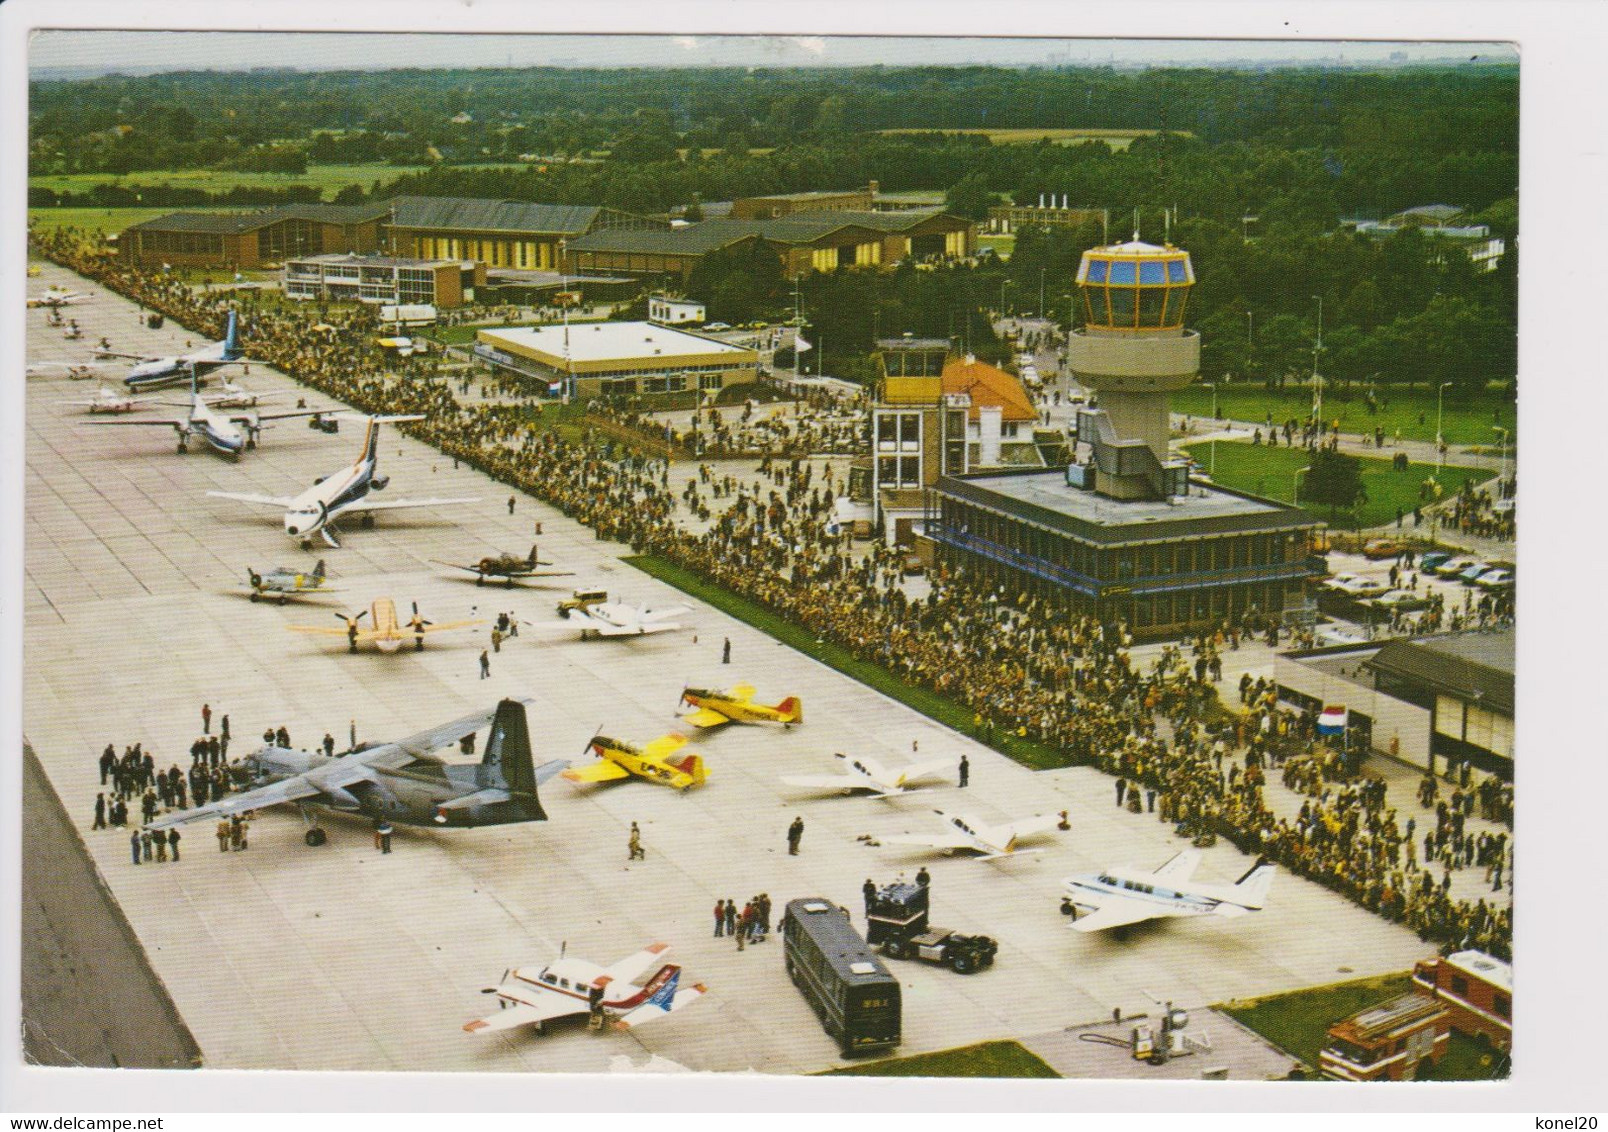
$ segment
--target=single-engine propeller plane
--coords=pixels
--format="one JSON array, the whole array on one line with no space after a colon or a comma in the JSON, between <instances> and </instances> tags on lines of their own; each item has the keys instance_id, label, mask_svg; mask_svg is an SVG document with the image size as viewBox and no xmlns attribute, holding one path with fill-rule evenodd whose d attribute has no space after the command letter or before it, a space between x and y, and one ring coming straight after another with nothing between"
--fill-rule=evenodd
<instances>
[{"instance_id":1,"label":"single-engine propeller plane","mask_svg":"<svg viewBox=\"0 0 1608 1132\"><path fill-rule=\"evenodd\" d=\"M1064 882L1063 910L1073 915L1072 928L1081 932L1094 932L1122 927L1154 919L1184 916L1212 916L1235 918L1264 907L1276 867L1260 859L1234 884L1201 883L1191 879L1204 856L1198 849L1183 849L1154 871L1112 867L1096 875L1073 877Z\"/></svg>"},{"instance_id":2,"label":"single-engine propeller plane","mask_svg":"<svg viewBox=\"0 0 1608 1132\"><path fill-rule=\"evenodd\" d=\"M308 846L322 845L327 837L308 811L313 806L408 825L456 829L547 820L536 789L569 764L566 759L533 766L525 699L505 699L489 710L483 710L392 743L365 745L335 756L268 745L240 762L250 785L200 806L162 816L146 826L153 831L197 820L224 818L282 803L297 804L308 827L304 839ZM468 739L490 726L479 763L448 762L437 755L448 746L462 751Z\"/></svg>"},{"instance_id":3,"label":"single-engine propeller plane","mask_svg":"<svg viewBox=\"0 0 1608 1132\"><path fill-rule=\"evenodd\" d=\"M913 762L902 767L891 768L870 757L851 757L841 752L833 755L839 761L840 773L827 775L783 776L780 780L785 784L800 787L842 791L846 794L862 790L871 792L879 798L886 798L920 789L909 785L912 781L942 772L954 772L956 759L943 757Z\"/></svg>"},{"instance_id":4,"label":"single-engine propeller plane","mask_svg":"<svg viewBox=\"0 0 1608 1132\"><path fill-rule=\"evenodd\" d=\"M685 791L706 781L706 767L697 753L677 754L690 740L680 733L670 733L651 741L641 748L598 734L589 741L587 748L598 756L598 760L583 767L570 767L561 776L580 785L619 780L634 776Z\"/></svg>"},{"instance_id":5,"label":"single-engine propeller plane","mask_svg":"<svg viewBox=\"0 0 1608 1132\"><path fill-rule=\"evenodd\" d=\"M336 592L334 588L327 585L325 561L320 559L310 573L297 571L284 567L276 567L265 573L260 573L248 567L247 574L250 599L254 602L264 598L275 599L283 606L289 598Z\"/></svg>"},{"instance_id":6,"label":"single-engine propeller plane","mask_svg":"<svg viewBox=\"0 0 1608 1132\"><path fill-rule=\"evenodd\" d=\"M667 943L657 943L607 968L562 956L539 969L523 968L508 970L498 986L485 989L484 993L496 995L500 1009L494 1014L465 1024L463 1028L468 1033L483 1033L533 1024L537 1034L543 1034L550 1020L586 1014L611 1022L617 1029L626 1029L660 1019L692 1003L707 992L703 985L680 987L681 966L665 963L640 987L634 982L670 950Z\"/></svg>"},{"instance_id":7,"label":"single-engine propeller plane","mask_svg":"<svg viewBox=\"0 0 1608 1132\"><path fill-rule=\"evenodd\" d=\"M501 579L507 588L512 588L516 580L546 577L571 576L573 571L541 571L537 567L554 565L538 558L537 545L532 544L528 558L521 558L515 554L501 553L484 557L474 564L458 564L435 560L437 564L472 573L476 576L476 586L483 585L487 579Z\"/></svg>"},{"instance_id":8,"label":"single-engine propeller plane","mask_svg":"<svg viewBox=\"0 0 1608 1132\"><path fill-rule=\"evenodd\" d=\"M93 397L86 400L74 400L59 402L64 405L85 407L90 414L124 414L142 410L152 403L152 398L129 396L103 386L98 389Z\"/></svg>"},{"instance_id":9,"label":"single-engine propeller plane","mask_svg":"<svg viewBox=\"0 0 1608 1132\"><path fill-rule=\"evenodd\" d=\"M685 721L699 728L717 727L731 722L750 723L782 723L785 729L802 722L802 704L798 697L790 696L774 706L754 703L755 688L745 683L741 683L726 691L699 689L685 686L678 704L691 705L695 710L682 716Z\"/></svg>"}]
</instances>

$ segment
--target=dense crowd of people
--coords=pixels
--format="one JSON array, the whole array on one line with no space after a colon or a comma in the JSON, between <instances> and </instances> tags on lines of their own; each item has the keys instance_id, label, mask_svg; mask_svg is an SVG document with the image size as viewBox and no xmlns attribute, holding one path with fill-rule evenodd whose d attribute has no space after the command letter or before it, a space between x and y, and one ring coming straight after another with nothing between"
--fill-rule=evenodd
<instances>
[{"instance_id":1,"label":"dense crowd of people","mask_svg":"<svg viewBox=\"0 0 1608 1132\"><path fill-rule=\"evenodd\" d=\"M362 333L343 334L340 314L326 319L337 331L319 331L293 313L246 309L239 329L253 354L307 385L368 412L423 413L427 419L404 426L412 435L591 526L598 538L618 541L691 571L922 687L934 690L973 711L976 736L1008 751L1031 744L1059 751L1064 761L1106 769L1149 812L1192 839L1223 837L1440 942L1511 956L1511 913L1484 900L1453 899L1450 875L1500 858L1510 887L1509 847L1480 846L1462 827L1471 800L1491 795L1489 783L1459 789L1419 840L1416 817L1400 815L1314 734L1314 718L1279 707L1271 688L1228 713L1217 695L1221 652L1261 632L1276 641L1282 627L1253 613L1168 649L1150 666L1134 663L1128 626L1082 616L1047 598L1009 592L961 572L933 571L927 597L906 596L901 554L879 542L860 554L829 520L844 478L801 457L766 459L758 484L700 475L691 502L671 491L666 460L540 428L518 403L461 403L444 382L388 378ZM215 298L94 254L68 233L36 237L40 252L204 333L219 333L224 316ZM1303 796L1298 814L1281 817L1270 803L1267 770L1282 769L1280 787ZM676 516L682 508L711 520L695 531Z\"/></svg>"}]
</instances>

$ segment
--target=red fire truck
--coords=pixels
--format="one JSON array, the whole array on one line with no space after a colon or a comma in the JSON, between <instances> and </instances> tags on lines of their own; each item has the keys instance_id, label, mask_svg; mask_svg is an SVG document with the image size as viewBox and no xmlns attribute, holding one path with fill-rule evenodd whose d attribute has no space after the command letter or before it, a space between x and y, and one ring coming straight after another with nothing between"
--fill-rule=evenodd
<instances>
[{"instance_id":1,"label":"red fire truck","mask_svg":"<svg viewBox=\"0 0 1608 1132\"><path fill-rule=\"evenodd\" d=\"M1421 1061L1439 1062L1449 1045L1449 1011L1434 999L1413 991L1363 1011L1331 1026L1318 1064L1325 1077L1348 1081L1405 1080L1415 1078Z\"/></svg>"},{"instance_id":2,"label":"red fire truck","mask_svg":"<svg viewBox=\"0 0 1608 1132\"><path fill-rule=\"evenodd\" d=\"M1415 965L1413 980L1423 993L1432 995L1449 1010L1452 1028L1502 1051L1511 1048L1512 969L1510 964L1475 950L1465 950L1443 957L1421 961Z\"/></svg>"}]
</instances>

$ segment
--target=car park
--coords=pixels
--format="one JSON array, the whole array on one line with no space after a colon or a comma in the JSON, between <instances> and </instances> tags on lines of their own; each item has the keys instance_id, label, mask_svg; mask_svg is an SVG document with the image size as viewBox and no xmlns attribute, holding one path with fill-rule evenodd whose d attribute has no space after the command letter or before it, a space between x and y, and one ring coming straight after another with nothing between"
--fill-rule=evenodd
<instances>
[{"instance_id":1,"label":"car park","mask_svg":"<svg viewBox=\"0 0 1608 1132\"><path fill-rule=\"evenodd\" d=\"M1475 563L1473 559L1458 557L1453 557L1428 570L1439 577L1447 578L1456 577Z\"/></svg>"},{"instance_id":2,"label":"car park","mask_svg":"<svg viewBox=\"0 0 1608 1132\"><path fill-rule=\"evenodd\" d=\"M1471 564L1458 575L1464 585L1474 585L1479 577L1493 569L1489 563L1477 562Z\"/></svg>"},{"instance_id":3,"label":"car park","mask_svg":"<svg viewBox=\"0 0 1608 1132\"><path fill-rule=\"evenodd\" d=\"M1514 586L1516 580L1512 571L1502 567L1496 567L1480 575L1473 583L1478 587L1489 590L1506 589Z\"/></svg>"}]
</instances>

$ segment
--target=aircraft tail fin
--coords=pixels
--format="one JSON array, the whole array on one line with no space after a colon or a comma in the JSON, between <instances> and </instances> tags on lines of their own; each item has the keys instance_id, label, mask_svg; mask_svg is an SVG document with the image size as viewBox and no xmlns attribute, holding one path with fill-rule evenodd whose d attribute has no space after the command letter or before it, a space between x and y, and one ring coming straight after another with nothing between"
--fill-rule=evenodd
<instances>
[{"instance_id":1,"label":"aircraft tail fin","mask_svg":"<svg viewBox=\"0 0 1608 1132\"><path fill-rule=\"evenodd\" d=\"M323 580L326 575L326 565L325 560L320 559L316 564L311 576L316 579Z\"/></svg>"},{"instance_id":2,"label":"aircraft tail fin","mask_svg":"<svg viewBox=\"0 0 1608 1132\"><path fill-rule=\"evenodd\" d=\"M777 706L777 710L783 722L792 723L802 723L802 707L801 698L794 696L790 696L781 701Z\"/></svg>"},{"instance_id":3,"label":"aircraft tail fin","mask_svg":"<svg viewBox=\"0 0 1608 1132\"><path fill-rule=\"evenodd\" d=\"M237 311L231 310L228 316L225 338L223 344L223 360L234 360L239 357L241 353L238 343Z\"/></svg>"},{"instance_id":4,"label":"aircraft tail fin","mask_svg":"<svg viewBox=\"0 0 1608 1132\"><path fill-rule=\"evenodd\" d=\"M537 778L534 766L525 705L515 700L505 699L499 703L481 761L476 770L476 785L483 787L498 787L508 790L527 810L527 820L547 820L537 794Z\"/></svg>"},{"instance_id":5,"label":"aircraft tail fin","mask_svg":"<svg viewBox=\"0 0 1608 1132\"><path fill-rule=\"evenodd\" d=\"M672 766L689 776L692 780L693 785L701 785L706 781L707 771L704 763L701 757L693 752L677 760L673 758L666 761Z\"/></svg>"},{"instance_id":6,"label":"aircraft tail fin","mask_svg":"<svg viewBox=\"0 0 1608 1132\"><path fill-rule=\"evenodd\" d=\"M527 563L528 568L534 569L539 564L537 544L532 544Z\"/></svg>"},{"instance_id":7,"label":"aircraft tail fin","mask_svg":"<svg viewBox=\"0 0 1608 1132\"><path fill-rule=\"evenodd\" d=\"M1271 881L1276 870L1274 865L1269 864L1260 858L1255 865L1233 886L1234 904L1247 909L1259 909L1263 907L1268 897Z\"/></svg>"}]
</instances>

